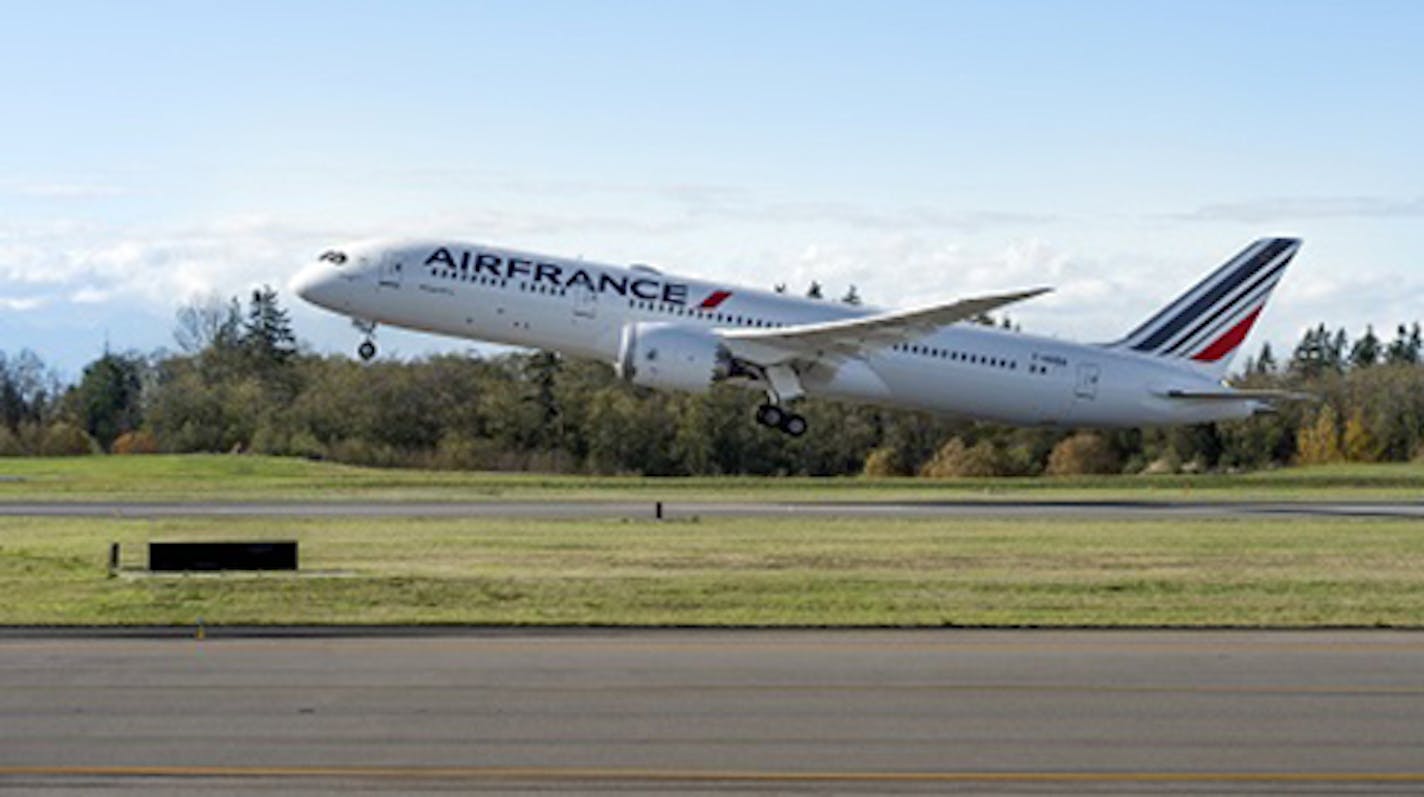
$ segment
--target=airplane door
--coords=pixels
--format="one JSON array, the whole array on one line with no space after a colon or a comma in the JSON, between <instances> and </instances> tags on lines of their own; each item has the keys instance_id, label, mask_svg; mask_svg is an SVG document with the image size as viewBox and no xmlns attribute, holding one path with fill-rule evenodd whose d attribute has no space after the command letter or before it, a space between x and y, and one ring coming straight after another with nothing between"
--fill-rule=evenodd
<instances>
[{"instance_id":1,"label":"airplane door","mask_svg":"<svg viewBox=\"0 0 1424 797\"><path fill-rule=\"evenodd\" d=\"M575 321L596 319L597 314L597 292L588 287L576 286L571 289L573 301L573 313Z\"/></svg>"},{"instance_id":2,"label":"airplane door","mask_svg":"<svg viewBox=\"0 0 1424 797\"><path fill-rule=\"evenodd\" d=\"M1075 387L1075 396L1080 399L1092 400L1096 398L1097 394L1100 376L1100 369L1098 365L1090 363L1083 363L1078 366L1077 373L1077 381Z\"/></svg>"},{"instance_id":3,"label":"airplane door","mask_svg":"<svg viewBox=\"0 0 1424 797\"><path fill-rule=\"evenodd\" d=\"M378 270L378 287L400 289L403 275L403 264L400 255L396 253L389 253L383 257Z\"/></svg>"}]
</instances>

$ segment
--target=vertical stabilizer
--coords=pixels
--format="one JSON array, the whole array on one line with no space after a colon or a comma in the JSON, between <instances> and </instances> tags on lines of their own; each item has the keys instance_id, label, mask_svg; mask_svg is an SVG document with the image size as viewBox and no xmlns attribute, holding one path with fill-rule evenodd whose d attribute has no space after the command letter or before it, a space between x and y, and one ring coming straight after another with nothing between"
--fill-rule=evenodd
<instances>
[{"instance_id":1,"label":"vertical stabilizer","mask_svg":"<svg viewBox=\"0 0 1424 797\"><path fill-rule=\"evenodd\" d=\"M1268 238L1256 241L1111 347L1130 350L1145 355L1178 360L1218 378L1224 377L1234 356L1249 333L1282 275L1301 245L1300 240L1292 238Z\"/></svg>"}]
</instances>

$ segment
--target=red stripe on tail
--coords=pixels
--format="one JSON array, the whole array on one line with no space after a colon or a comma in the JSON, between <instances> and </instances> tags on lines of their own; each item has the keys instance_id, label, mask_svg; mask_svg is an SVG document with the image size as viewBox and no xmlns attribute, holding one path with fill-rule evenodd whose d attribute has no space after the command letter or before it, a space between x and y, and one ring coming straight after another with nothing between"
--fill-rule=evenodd
<instances>
[{"instance_id":1,"label":"red stripe on tail","mask_svg":"<svg viewBox=\"0 0 1424 797\"><path fill-rule=\"evenodd\" d=\"M1239 346L1248 334L1261 311L1263 307L1258 307L1207 347L1192 357L1194 361L1209 362L1216 362Z\"/></svg>"}]
</instances>

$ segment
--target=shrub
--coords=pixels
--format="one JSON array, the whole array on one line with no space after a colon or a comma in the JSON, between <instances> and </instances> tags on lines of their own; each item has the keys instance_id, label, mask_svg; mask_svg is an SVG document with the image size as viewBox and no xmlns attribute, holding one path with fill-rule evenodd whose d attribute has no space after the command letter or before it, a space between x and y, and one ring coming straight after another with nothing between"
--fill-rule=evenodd
<instances>
[{"instance_id":1,"label":"shrub","mask_svg":"<svg viewBox=\"0 0 1424 797\"><path fill-rule=\"evenodd\" d=\"M310 432L303 429L293 433L288 440L286 455L295 456L311 460L321 460L326 458L326 447Z\"/></svg>"},{"instance_id":2,"label":"shrub","mask_svg":"<svg viewBox=\"0 0 1424 797\"><path fill-rule=\"evenodd\" d=\"M561 449L550 450L533 452L529 457L526 470L542 473L574 473L579 471L578 462L571 454ZM486 441L490 451L496 450L492 441Z\"/></svg>"},{"instance_id":3,"label":"shrub","mask_svg":"<svg viewBox=\"0 0 1424 797\"><path fill-rule=\"evenodd\" d=\"M1357 409L1350 417L1345 426L1342 438L1343 456L1353 462L1373 462L1378 461L1380 452L1378 444L1365 421L1363 413Z\"/></svg>"},{"instance_id":4,"label":"shrub","mask_svg":"<svg viewBox=\"0 0 1424 797\"><path fill-rule=\"evenodd\" d=\"M899 464L897 453L892 447L881 447L872 450L867 456L862 469L863 475L869 477L888 477L905 475Z\"/></svg>"},{"instance_id":5,"label":"shrub","mask_svg":"<svg viewBox=\"0 0 1424 797\"><path fill-rule=\"evenodd\" d=\"M111 448L111 452L116 455L158 454L159 448L156 438L149 432L145 430L137 430L123 433L115 439Z\"/></svg>"},{"instance_id":6,"label":"shrub","mask_svg":"<svg viewBox=\"0 0 1424 797\"><path fill-rule=\"evenodd\" d=\"M498 459L499 451L497 446L491 441L485 438L468 437L452 431L445 434L440 440L430 463L435 468L449 470L491 470Z\"/></svg>"},{"instance_id":7,"label":"shrub","mask_svg":"<svg viewBox=\"0 0 1424 797\"><path fill-rule=\"evenodd\" d=\"M988 477L1006 475L1006 464L997 449L987 441L982 441L972 447L968 446L958 437L952 437L941 446L932 458L921 467L919 475L934 478L974 477Z\"/></svg>"},{"instance_id":8,"label":"shrub","mask_svg":"<svg viewBox=\"0 0 1424 797\"><path fill-rule=\"evenodd\" d=\"M411 465L411 457L387 445L375 444L360 438L351 438L337 441L328 447L328 453L331 459L342 463L376 467L402 467Z\"/></svg>"},{"instance_id":9,"label":"shrub","mask_svg":"<svg viewBox=\"0 0 1424 797\"><path fill-rule=\"evenodd\" d=\"M1175 474L1181 472L1183 465L1180 458L1174 450L1169 449L1160 456L1153 460L1140 470L1141 475L1156 475Z\"/></svg>"},{"instance_id":10,"label":"shrub","mask_svg":"<svg viewBox=\"0 0 1424 797\"><path fill-rule=\"evenodd\" d=\"M1117 473L1121 470L1118 458L1105 439L1094 433L1080 432L1059 442L1052 450L1046 471L1050 475L1076 475Z\"/></svg>"},{"instance_id":11,"label":"shrub","mask_svg":"<svg viewBox=\"0 0 1424 797\"><path fill-rule=\"evenodd\" d=\"M327 449L308 430L277 423L263 422L256 429L249 444L245 448L238 443L233 453L250 453L275 456L289 456L315 460L324 459Z\"/></svg>"},{"instance_id":12,"label":"shrub","mask_svg":"<svg viewBox=\"0 0 1424 797\"><path fill-rule=\"evenodd\" d=\"M1331 405L1327 404L1320 409L1312 423L1302 426L1297 435L1297 457L1299 464L1322 464L1341 461L1344 457L1340 444L1337 415Z\"/></svg>"},{"instance_id":13,"label":"shrub","mask_svg":"<svg viewBox=\"0 0 1424 797\"><path fill-rule=\"evenodd\" d=\"M77 427L67 423L61 422L52 425L45 431L40 444L38 453L43 456L74 456L98 453L98 446L90 436Z\"/></svg>"},{"instance_id":14,"label":"shrub","mask_svg":"<svg viewBox=\"0 0 1424 797\"><path fill-rule=\"evenodd\" d=\"M0 457L8 457L21 456L26 453L19 437L4 425L0 425Z\"/></svg>"},{"instance_id":15,"label":"shrub","mask_svg":"<svg viewBox=\"0 0 1424 797\"><path fill-rule=\"evenodd\" d=\"M35 422L22 422L19 427L17 437L20 448L27 455L37 454L41 449L46 431L45 427Z\"/></svg>"}]
</instances>

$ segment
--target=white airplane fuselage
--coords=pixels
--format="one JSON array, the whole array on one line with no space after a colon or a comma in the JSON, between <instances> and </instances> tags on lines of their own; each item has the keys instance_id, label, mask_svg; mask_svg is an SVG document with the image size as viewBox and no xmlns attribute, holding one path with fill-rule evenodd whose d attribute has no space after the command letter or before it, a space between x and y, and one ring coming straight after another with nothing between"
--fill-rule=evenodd
<instances>
[{"instance_id":1,"label":"white airplane fuselage","mask_svg":"<svg viewBox=\"0 0 1424 797\"><path fill-rule=\"evenodd\" d=\"M307 301L357 320L462 338L543 349L616 364L631 358L630 328L683 334L694 341L739 329L772 330L875 315L879 310L676 276L641 266L621 267L456 241L402 241L356 245L329 252L295 276L292 288ZM801 360L792 368L798 387L793 394L913 409L1022 426L1124 427L1194 423L1246 417L1265 407L1260 400L1168 397L1169 391L1222 391L1221 381L1193 367L1123 349L1073 343L970 323L955 323L896 344L870 349L856 356ZM674 377L664 382L645 368L640 385L697 391L712 386ZM752 388L770 390L772 386L755 378L729 380Z\"/></svg>"}]
</instances>

